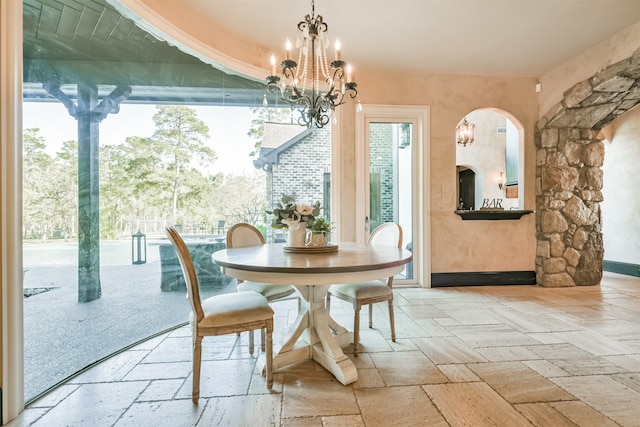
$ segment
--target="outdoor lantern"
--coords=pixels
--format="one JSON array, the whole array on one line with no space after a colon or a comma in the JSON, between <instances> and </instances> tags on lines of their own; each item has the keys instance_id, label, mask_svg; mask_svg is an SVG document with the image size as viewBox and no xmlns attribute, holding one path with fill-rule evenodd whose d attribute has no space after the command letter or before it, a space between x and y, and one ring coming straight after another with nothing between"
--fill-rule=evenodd
<instances>
[{"instance_id":1,"label":"outdoor lantern","mask_svg":"<svg viewBox=\"0 0 640 427\"><path fill-rule=\"evenodd\" d=\"M132 264L142 264L146 263L146 235L138 230L138 232L132 235ZM144 252L142 251L144 247Z\"/></svg>"}]
</instances>

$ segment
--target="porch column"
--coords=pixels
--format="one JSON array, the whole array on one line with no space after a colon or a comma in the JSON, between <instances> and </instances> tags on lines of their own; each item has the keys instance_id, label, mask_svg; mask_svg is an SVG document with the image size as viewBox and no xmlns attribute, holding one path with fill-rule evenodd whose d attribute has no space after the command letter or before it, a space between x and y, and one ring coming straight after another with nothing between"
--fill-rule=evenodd
<instances>
[{"instance_id":1,"label":"porch column","mask_svg":"<svg viewBox=\"0 0 640 427\"><path fill-rule=\"evenodd\" d=\"M92 111L98 102L98 94L97 87L93 85L79 84L77 105L78 109L78 236L78 302L87 302L97 299L101 296L100 273L100 246L99 223L100 219L99 206L99 121L94 118Z\"/></svg>"},{"instance_id":2,"label":"porch column","mask_svg":"<svg viewBox=\"0 0 640 427\"><path fill-rule=\"evenodd\" d=\"M99 103L97 85L89 83L78 83L77 104L60 89L60 82L56 81L45 82L44 87L47 92L64 104L70 115L78 120L78 302L89 302L101 297L100 272L100 241L99 224L100 220L99 203L99 123L111 113L119 113L119 104L131 94L131 88L127 86L119 86Z\"/></svg>"}]
</instances>

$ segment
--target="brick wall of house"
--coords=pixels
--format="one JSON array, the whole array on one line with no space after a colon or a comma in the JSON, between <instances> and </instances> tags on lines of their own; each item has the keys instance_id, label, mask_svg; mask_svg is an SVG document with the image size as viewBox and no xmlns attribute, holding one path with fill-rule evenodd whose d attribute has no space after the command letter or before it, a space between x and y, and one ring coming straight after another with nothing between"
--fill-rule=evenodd
<instances>
[{"instance_id":1,"label":"brick wall of house","mask_svg":"<svg viewBox=\"0 0 640 427\"><path fill-rule=\"evenodd\" d=\"M278 160L278 164L274 167L272 179L272 200L277 203L281 198L283 194L294 195L299 203L311 204L323 200L323 177L325 172L330 172L331 160L331 152L330 129L314 129L313 133L307 138L294 145L287 150L282 152Z\"/></svg>"},{"instance_id":2,"label":"brick wall of house","mask_svg":"<svg viewBox=\"0 0 640 427\"><path fill-rule=\"evenodd\" d=\"M271 201L270 209L274 207L280 202L283 195L290 195L295 196L297 202L311 205L317 201L321 201L321 216L329 216L324 211L324 173L330 173L331 165L331 150L330 127L318 129L314 128L310 136L286 149L279 156L277 165L274 166L270 175L267 180L268 186L268 196ZM281 241L284 237L282 231L272 229L267 227L267 240L272 241ZM268 218L269 223L272 218Z\"/></svg>"},{"instance_id":3,"label":"brick wall of house","mask_svg":"<svg viewBox=\"0 0 640 427\"><path fill-rule=\"evenodd\" d=\"M391 125L383 124L376 124L370 128L370 173L372 176L372 182L375 182L374 174L379 174L380 180L380 197L377 199L373 193L373 188L371 196L372 200L378 200L380 205L378 211L372 207L371 212L371 230L385 222L394 221L394 199L393 176L394 172L393 168L394 138L394 129ZM373 212L380 212L378 216Z\"/></svg>"},{"instance_id":4,"label":"brick wall of house","mask_svg":"<svg viewBox=\"0 0 640 427\"><path fill-rule=\"evenodd\" d=\"M294 195L299 203L312 204L319 200L323 209L322 215L328 217L329 213L324 211L325 205L323 201L325 196L323 186L325 173L329 173L331 168L331 150L330 127L319 129L314 129L310 136L285 150L279 155L278 161L267 180L268 186L268 196L271 201L270 209L277 205L283 195ZM391 125L379 124L370 129L370 159L371 174L379 173L380 178L379 217L372 219L371 230L381 223L395 220L394 215L393 158L394 152L394 129ZM278 231L268 230L268 237L278 239Z\"/></svg>"}]
</instances>

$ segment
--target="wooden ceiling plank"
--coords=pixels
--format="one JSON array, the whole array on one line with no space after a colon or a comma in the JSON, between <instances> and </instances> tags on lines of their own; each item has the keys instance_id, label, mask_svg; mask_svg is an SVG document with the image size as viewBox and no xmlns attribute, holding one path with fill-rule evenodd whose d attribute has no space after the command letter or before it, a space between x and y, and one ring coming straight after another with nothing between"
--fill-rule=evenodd
<instances>
[{"instance_id":1,"label":"wooden ceiling plank","mask_svg":"<svg viewBox=\"0 0 640 427\"><path fill-rule=\"evenodd\" d=\"M114 11L109 9L105 8L102 13L93 33L93 37L102 40L107 41L110 37L113 31L116 26L121 15Z\"/></svg>"},{"instance_id":2,"label":"wooden ceiling plank","mask_svg":"<svg viewBox=\"0 0 640 427\"><path fill-rule=\"evenodd\" d=\"M23 33L25 36L36 37L40 18L41 10L41 4L38 2L29 2L25 1L23 5Z\"/></svg>"},{"instance_id":3,"label":"wooden ceiling plank","mask_svg":"<svg viewBox=\"0 0 640 427\"><path fill-rule=\"evenodd\" d=\"M38 27L38 37L56 35L59 27L59 23L61 15L61 10L55 8L48 4L43 4L40 16L40 21Z\"/></svg>"},{"instance_id":4,"label":"wooden ceiling plank","mask_svg":"<svg viewBox=\"0 0 640 427\"><path fill-rule=\"evenodd\" d=\"M132 31L129 37L129 40L132 40L141 43L144 41L147 35L147 32L136 26Z\"/></svg>"},{"instance_id":5,"label":"wooden ceiling plank","mask_svg":"<svg viewBox=\"0 0 640 427\"><path fill-rule=\"evenodd\" d=\"M59 3L60 5L74 9L78 11L82 11L82 10L85 6L84 2L80 0L81 1L75 0L43 0L44 3L51 2Z\"/></svg>"},{"instance_id":6,"label":"wooden ceiling plank","mask_svg":"<svg viewBox=\"0 0 640 427\"><path fill-rule=\"evenodd\" d=\"M111 35L115 39L121 41L125 41L129 36L132 32L134 30L135 26L134 22L130 20L125 18L118 19L118 21Z\"/></svg>"},{"instance_id":7,"label":"wooden ceiling plank","mask_svg":"<svg viewBox=\"0 0 640 427\"><path fill-rule=\"evenodd\" d=\"M62 12L58 31L58 35L64 37L72 38L74 34L80 19L81 13L78 9L70 8L72 7L64 6Z\"/></svg>"},{"instance_id":8,"label":"wooden ceiling plank","mask_svg":"<svg viewBox=\"0 0 640 427\"><path fill-rule=\"evenodd\" d=\"M74 38L78 37L85 39L91 39L95 28L100 18L100 13L90 8L84 7L82 13L75 32Z\"/></svg>"},{"instance_id":9,"label":"wooden ceiling plank","mask_svg":"<svg viewBox=\"0 0 640 427\"><path fill-rule=\"evenodd\" d=\"M253 105L261 102L264 89L264 83L225 73L214 66L181 51L135 25L134 21L122 16L104 0L24 0L24 39L23 55L24 83L34 91L27 99L48 99L46 94L42 94L32 88L54 78L69 86L84 82L100 85L131 85L134 89L133 99L137 102L159 102L165 101L179 102L180 95L188 93L187 98L193 102ZM141 86L145 88L141 94L136 93Z\"/></svg>"}]
</instances>

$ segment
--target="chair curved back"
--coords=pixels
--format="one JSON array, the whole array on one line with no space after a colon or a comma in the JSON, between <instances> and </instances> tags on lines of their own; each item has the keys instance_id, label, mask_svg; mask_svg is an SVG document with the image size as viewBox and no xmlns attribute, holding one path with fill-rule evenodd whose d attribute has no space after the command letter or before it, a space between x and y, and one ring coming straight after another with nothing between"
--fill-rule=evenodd
<instances>
[{"instance_id":1,"label":"chair curved back","mask_svg":"<svg viewBox=\"0 0 640 427\"><path fill-rule=\"evenodd\" d=\"M204 318L204 313L201 304L198 281L192 258L184 241L174 227L168 226L165 229L166 234L176 250L185 279L188 297L189 302L195 317L193 324L195 328L199 322Z\"/></svg>"},{"instance_id":2,"label":"chair curved back","mask_svg":"<svg viewBox=\"0 0 640 427\"><path fill-rule=\"evenodd\" d=\"M370 245L391 246L395 246L402 249L403 237L403 232L402 228L399 224L392 222L387 222L378 226L371 234L368 241Z\"/></svg>"},{"instance_id":3,"label":"chair curved back","mask_svg":"<svg viewBox=\"0 0 640 427\"><path fill-rule=\"evenodd\" d=\"M249 246L256 246L264 244L265 240L261 232L255 227L247 223L237 223L228 230L226 242L228 248L237 248Z\"/></svg>"}]
</instances>

